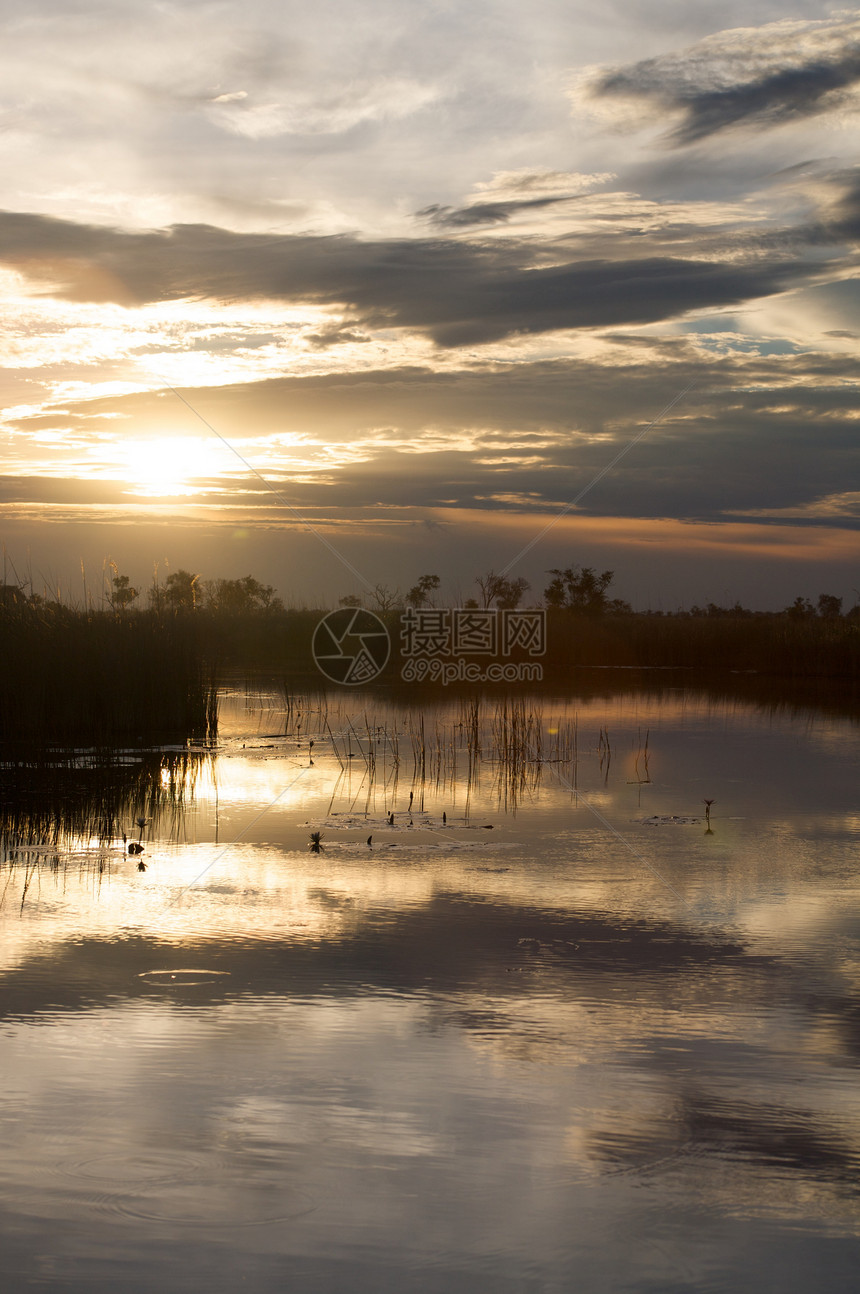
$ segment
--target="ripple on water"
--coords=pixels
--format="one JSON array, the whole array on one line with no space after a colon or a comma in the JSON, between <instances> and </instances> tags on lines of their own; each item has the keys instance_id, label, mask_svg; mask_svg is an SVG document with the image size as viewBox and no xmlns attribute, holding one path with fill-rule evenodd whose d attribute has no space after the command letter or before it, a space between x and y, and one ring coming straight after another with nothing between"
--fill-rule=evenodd
<instances>
[{"instance_id":1,"label":"ripple on water","mask_svg":"<svg viewBox=\"0 0 860 1294\"><path fill-rule=\"evenodd\" d=\"M61 1162L57 1167L64 1175L90 1182L121 1187L150 1186L187 1180L202 1172L205 1156L165 1151L157 1151L129 1155L118 1151L81 1159L72 1159Z\"/></svg>"},{"instance_id":2,"label":"ripple on water","mask_svg":"<svg viewBox=\"0 0 860 1294\"><path fill-rule=\"evenodd\" d=\"M245 1166L220 1164L210 1155L165 1150L131 1154L116 1152L58 1163L56 1170L98 1190L92 1194L87 1191L89 1205L112 1216L195 1227L237 1227L260 1226L295 1219L313 1211L318 1205L311 1195L289 1183L269 1178L256 1182Z\"/></svg>"},{"instance_id":3,"label":"ripple on water","mask_svg":"<svg viewBox=\"0 0 860 1294\"><path fill-rule=\"evenodd\" d=\"M218 981L219 977L229 977L230 972L204 968L170 968L150 970L140 973L138 977L147 983L170 988L176 988L213 983Z\"/></svg>"},{"instance_id":4,"label":"ripple on water","mask_svg":"<svg viewBox=\"0 0 860 1294\"><path fill-rule=\"evenodd\" d=\"M99 1208L108 1213L138 1220L171 1223L182 1226L205 1228L246 1227L261 1226L294 1220L312 1213L319 1203L305 1191L286 1184L259 1186L241 1172L217 1174L204 1180L151 1183L138 1191L127 1191L105 1194L97 1202Z\"/></svg>"}]
</instances>

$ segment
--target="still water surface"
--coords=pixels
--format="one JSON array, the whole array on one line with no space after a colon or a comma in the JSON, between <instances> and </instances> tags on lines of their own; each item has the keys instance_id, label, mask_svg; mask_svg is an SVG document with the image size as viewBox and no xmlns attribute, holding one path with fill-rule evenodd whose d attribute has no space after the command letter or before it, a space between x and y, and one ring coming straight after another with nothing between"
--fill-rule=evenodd
<instances>
[{"instance_id":1,"label":"still water surface","mask_svg":"<svg viewBox=\"0 0 860 1294\"><path fill-rule=\"evenodd\" d=\"M0 1240L4 1290L259 1291L551 1294L573 1291L856 1290L860 1268L860 816L857 805L858 727L850 719L714 702L680 691L585 702L536 699L502 726L491 699L476 714L456 701L412 713L362 696L296 701L288 713L266 694L225 696L216 751L155 753L141 791L135 756L116 754L130 781L108 805L92 790L101 775L84 752L70 770L84 809L44 811L57 778L49 769L16 772L0 857L2 992L0 1022ZM37 813L21 787L50 781ZM142 872L116 831L144 844Z\"/></svg>"}]
</instances>

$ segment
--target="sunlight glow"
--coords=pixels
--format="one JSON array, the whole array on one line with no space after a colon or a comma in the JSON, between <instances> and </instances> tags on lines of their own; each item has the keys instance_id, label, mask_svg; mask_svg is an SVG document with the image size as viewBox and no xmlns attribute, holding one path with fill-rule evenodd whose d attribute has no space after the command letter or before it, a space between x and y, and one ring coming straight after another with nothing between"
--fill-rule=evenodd
<instances>
[{"instance_id":1,"label":"sunlight glow","mask_svg":"<svg viewBox=\"0 0 860 1294\"><path fill-rule=\"evenodd\" d=\"M164 436L146 440L127 441L117 446L116 465L122 477L131 487L131 493L143 497L186 497L206 493L207 486L191 484L196 480L220 475L235 466L227 449L213 438ZM100 456L113 457L102 448Z\"/></svg>"}]
</instances>

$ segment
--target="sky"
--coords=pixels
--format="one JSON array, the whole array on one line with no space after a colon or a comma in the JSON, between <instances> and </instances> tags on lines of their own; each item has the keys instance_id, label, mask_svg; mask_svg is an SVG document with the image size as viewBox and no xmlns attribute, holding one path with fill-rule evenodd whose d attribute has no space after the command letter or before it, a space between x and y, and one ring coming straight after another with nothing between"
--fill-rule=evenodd
<instances>
[{"instance_id":1,"label":"sky","mask_svg":"<svg viewBox=\"0 0 860 1294\"><path fill-rule=\"evenodd\" d=\"M439 573L448 600L474 595L474 576L492 570L527 579L538 601L554 568L583 565L615 571L612 593L645 610L714 602L778 610L798 596L860 598L860 483L858 465L860 10L796 3L612 0L597 7L574 0L437 0L135 4L121 0L6 0L0 63L0 290L4 325L0 333L0 527L6 580L98 599L114 568L141 585L180 567L213 579L254 573L293 605L327 605L378 586L407 590L423 573Z\"/></svg>"}]
</instances>

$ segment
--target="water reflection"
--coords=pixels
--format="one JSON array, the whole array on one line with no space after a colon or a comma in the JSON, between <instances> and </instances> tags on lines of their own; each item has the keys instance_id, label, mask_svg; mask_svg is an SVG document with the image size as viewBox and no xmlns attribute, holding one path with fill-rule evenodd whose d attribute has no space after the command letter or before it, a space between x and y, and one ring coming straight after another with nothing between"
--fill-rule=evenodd
<instances>
[{"instance_id":1,"label":"water reflection","mask_svg":"<svg viewBox=\"0 0 860 1294\"><path fill-rule=\"evenodd\" d=\"M423 712L368 701L252 704L239 691L226 701L217 753L156 752L98 779L72 762L4 791L3 936L2 1236L13 1287L89 1288L108 1281L141 1290L254 1289L470 1291L633 1289L851 1288L858 1243L860 907L856 875L855 727L832 716L781 715L679 695L570 704L553 697L504 712L455 703ZM123 851L117 828L145 816L146 874ZM37 885L24 852L26 838L44 853ZM98 882L80 859L107 859Z\"/></svg>"},{"instance_id":2,"label":"water reflection","mask_svg":"<svg viewBox=\"0 0 860 1294\"><path fill-rule=\"evenodd\" d=\"M28 758L0 755L0 833L9 847L63 847L73 842L94 841L108 846L123 835L124 829L137 832L138 820L155 821L159 831L180 825L185 808L193 798L202 769L212 763L208 752L185 749L177 751L98 750L57 751Z\"/></svg>"}]
</instances>

